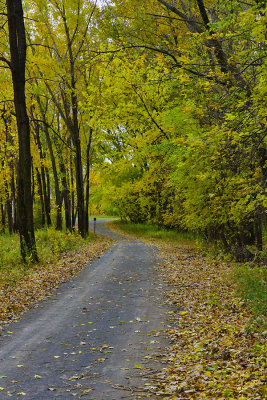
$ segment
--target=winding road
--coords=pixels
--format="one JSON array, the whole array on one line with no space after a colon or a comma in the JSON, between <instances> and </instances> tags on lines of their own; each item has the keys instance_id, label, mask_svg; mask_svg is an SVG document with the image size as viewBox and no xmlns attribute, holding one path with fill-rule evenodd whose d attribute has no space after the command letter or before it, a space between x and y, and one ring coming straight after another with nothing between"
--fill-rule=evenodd
<instances>
[{"instance_id":1,"label":"winding road","mask_svg":"<svg viewBox=\"0 0 267 400\"><path fill-rule=\"evenodd\" d=\"M26 400L73 399L109 400L151 398L161 398L146 390L147 382L151 382L151 374L163 368L162 355L169 344L164 332L168 325L168 313L170 309L163 298L166 286L158 270L159 260L153 247L146 245L140 241L126 238L110 232L104 225L105 220L97 220L96 232L111 236L117 241L102 257L90 265L76 277L53 291L52 295L24 314L18 322L10 324L0 338L0 399L22 399Z\"/></svg>"}]
</instances>

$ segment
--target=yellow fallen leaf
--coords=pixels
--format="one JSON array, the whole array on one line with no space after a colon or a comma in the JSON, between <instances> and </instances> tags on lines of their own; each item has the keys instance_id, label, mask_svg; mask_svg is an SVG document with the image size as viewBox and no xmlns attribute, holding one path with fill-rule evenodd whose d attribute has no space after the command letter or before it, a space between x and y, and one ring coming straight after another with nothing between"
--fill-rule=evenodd
<instances>
[{"instance_id":1,"label":"yellow fallen leaf","mask_svg":"<svg viewBox=\"0 0 267 400\"><path fill-rule=\"evenodd\" d=\"M90 388L90 389L83 390L82 393L83 394L87 394L91 391L94 390Z\"/></svg>"}]
</instances>

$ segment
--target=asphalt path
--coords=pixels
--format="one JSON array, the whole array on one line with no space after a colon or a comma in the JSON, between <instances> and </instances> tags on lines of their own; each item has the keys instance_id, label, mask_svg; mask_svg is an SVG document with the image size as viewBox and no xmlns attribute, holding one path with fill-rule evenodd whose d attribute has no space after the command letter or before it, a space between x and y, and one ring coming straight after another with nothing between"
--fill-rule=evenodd
<instances>
[{"instance_id":1,"label":"asphalt path","mask_svg":"<svg viewBox=\"0 0 267 400\"><path fill-rule=\"evenodd\" d=\"M170 309L163 298L166 288L158 269L159 260L154 248L136 240L128 239L110 232L104 225L105 220L97 220L96 231L113 237L116 242L102 257L88 267L73 279L61 285L45 300L37 304L17 321L8 326L0 338L0 400L13 399L37 400L62 399L66 400L76 398L96 400L109 400L151 398L161 398L144 391L156 371L160 371L164 366L162 358L168 342L164 331L168 325L168 313Z\"/></svg>"}]
</instances>

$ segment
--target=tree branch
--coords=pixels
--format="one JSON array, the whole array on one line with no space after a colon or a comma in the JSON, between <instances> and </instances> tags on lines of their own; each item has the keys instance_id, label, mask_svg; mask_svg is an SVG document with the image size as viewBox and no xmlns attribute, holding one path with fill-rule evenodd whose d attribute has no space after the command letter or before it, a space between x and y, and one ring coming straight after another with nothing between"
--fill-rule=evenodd
<instances>
[{"instance_id":1,"label":"tree branch","mask_svg":"<svg viewBox=\"0 0 267 400\"><path fill-rule=\"evenodd\" d=\"M164 0L158 0L159 4L160 3L168 9L180 17L187 25L191 27L191 29L193 32L202 33L203 31L202 29L196 21L190 17L188 17L188 16L173 5L168 2L167 2Z\"/></svg>"},{"instance_id":2,"label":"tree branch","mask_svg":"<svg viewBox=\"0 0 267 400\"><path fill-rule=\"evenodd\" d=\"M6 57L1 56L0 58L0 62L1 61L8 65L8 66L12 71L12 66L10 61L5 58Z\"/></svg>"},{"instance_id":3,"label":"tree branch","mask_svg":"<svg viewBox=\"0 0 267 400\"><path fill-rule=\"evenodd\" d=\"M72 151L75 152L75 150L60 136L54 129L51 125L46 122L46 121L34 118L32 118L31 121L33 122L37 122L41 123L45 125L52 130L57 137L64 143L64 145Z\"/></svg>"}]
</instances>

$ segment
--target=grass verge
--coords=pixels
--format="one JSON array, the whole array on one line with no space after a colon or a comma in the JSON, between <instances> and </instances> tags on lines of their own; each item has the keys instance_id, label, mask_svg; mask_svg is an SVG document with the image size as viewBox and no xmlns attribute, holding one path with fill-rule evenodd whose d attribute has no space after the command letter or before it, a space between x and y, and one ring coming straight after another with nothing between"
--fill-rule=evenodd
<instances>
[{"instance_id":1,"label":"grass verge","mask_svg":"<svg viewBox=\"0 0 267 400\"><path fill-rule=\"evenodd\" d=\"M111 226L116 226L120 229L124 231L125 233L132 234L136 236L141 238L145 238L149 239L150 238L159 239L171 242L177 242L194 245L196 241L200 239L198 235L193 233L187 232L178 232L174 230L169 230L163 227L158 226L153 224L143 224L123 223L120 221L113 221Z\"/></svg>"}]
</instances>

